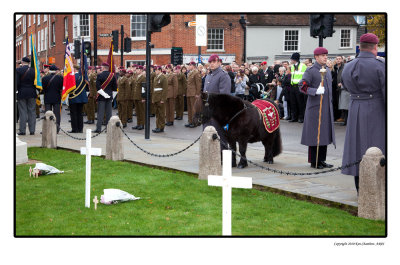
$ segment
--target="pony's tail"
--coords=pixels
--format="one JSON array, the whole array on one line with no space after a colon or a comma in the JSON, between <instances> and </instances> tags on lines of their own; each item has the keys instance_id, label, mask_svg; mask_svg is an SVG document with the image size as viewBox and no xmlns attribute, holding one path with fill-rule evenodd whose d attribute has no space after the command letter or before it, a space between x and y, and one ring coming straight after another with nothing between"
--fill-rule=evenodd
<instances>
[{"instance_id":1,"label":"pony's tail","mask_svg":"<svg viewBox=\"0 0 400 265\"><path fill-rule=\"evenodd\" d=\"M278 155L282 152L282 143L280 131L280 128L278 128L275 133L276 133L275 138L274 136L274 141L272 149L273 157L274 157Z\"/></svg>"}]
</instances>

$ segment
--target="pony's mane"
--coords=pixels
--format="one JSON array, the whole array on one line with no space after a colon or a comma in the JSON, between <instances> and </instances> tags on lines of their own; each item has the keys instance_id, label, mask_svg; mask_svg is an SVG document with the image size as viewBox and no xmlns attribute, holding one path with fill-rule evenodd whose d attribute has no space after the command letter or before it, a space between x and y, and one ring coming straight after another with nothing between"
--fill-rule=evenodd
<instances>
[{"instance_id":1,"label":"pony's mane","mask_svg":"<svg viewBox=\"0 0 400 265\"><path fill-rule=\"evenodd\" d=\"M235 115L238 112L244 108L244 103L248 106L252 104L246 101L245 101L238 97L226 94L209 94L208 102L210 106L208 111L207 109L204 113L205 117L214 117L218 121L225 122Z\"/></svg>"}]
</instances>

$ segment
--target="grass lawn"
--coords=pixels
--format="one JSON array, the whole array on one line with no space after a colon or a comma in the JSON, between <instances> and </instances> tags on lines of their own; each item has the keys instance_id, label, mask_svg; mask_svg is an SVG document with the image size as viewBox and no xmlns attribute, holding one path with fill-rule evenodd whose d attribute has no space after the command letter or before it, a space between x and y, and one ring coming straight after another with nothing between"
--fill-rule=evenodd
<instances>
[{"instance_id":1,"label":"grass lawn","mask_svg":"<svg viewBox=\"0 0 400 265\"><path fill-rule=\"evenodd\" d=\"M218 236L222 234L222 192L220 187L209 187L207 182L181 172L171 172L140 166L125 162L106 160L100 157L92 157L91 196L91 209L85 208L85 156L69 151L37 148L28 148L28 158L43 162L66 172L62 174L41 176L37 179L30 178L28 170L31 165L26 164L16 166L15 209L15 226L16 236L82 236L86 235L101 236L164 236ZM344 211L306 202L267 192L250 189L232 189L232 235L242 236L385 236L385 222L368 220L356 217ZM99 199L105 188L114 188L126 191L142 199L113 205L104 205L99 203L95 211L92 200L96 194Z\"/></svg>"}]
</instances>

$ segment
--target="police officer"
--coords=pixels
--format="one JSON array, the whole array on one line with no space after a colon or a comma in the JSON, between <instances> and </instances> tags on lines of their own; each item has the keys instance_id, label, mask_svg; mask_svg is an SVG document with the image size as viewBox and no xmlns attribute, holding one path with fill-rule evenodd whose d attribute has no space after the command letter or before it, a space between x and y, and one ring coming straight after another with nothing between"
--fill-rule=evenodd
<instances>
[{"instance_id":1,"label":"police officer","mask_svg":"<svg viewBox=\"0 0 400 265\"><path fill-rule=\"evenodd\" d=\"M45 111L51 110L55 114L57 127L57 134L60 129L60 120L61 118L60 113L61 95L63 87L63 78L55 72L59 69L55 65L51 65L49 69L49 75L45 76L42 80L43 91L44 95Z\"/></svg>"},{"instance_id":2,"label":"police officer","mask_svg":"<svg viewBox=\"0 0 400 265\"><path fill-rule=\"evenodd\" d=\"M166 75L168 82L168 89L166 107L166 122L167 120L166 126L172 126L174 122L175 104L175 100L177 96L178 92L178 81L177 76L172 70L172 65L168 64L165 69L166 69Z\"/></svg>"},{"instance_id":3,"label":"police officer","mask_svg":"<svg viewBox=\"0 0 400 265\"><path fill-rule=\"evenodd\" d=\"M117 91L117 86L116 79L113 73L110 73L109 68L110 67L108 63L102 63L101 67L102 71L98 76L96 82L96 87L99 95L97 99L98 101L98 111L96 129L93 133L100 133L104 115L106 116L105 124L107 124L112 114L112 109L113 91ZM103 95L100 94L105 94Z\"/></svg>"},{"instance_id":4,"label":"police officer","mask_svg":"<svg viewBox=\"0 0 400 265\"><path fill-rule=\"evenodd\" d=\"M185 124L185 127L193 128L196 126L193 124L194 108L195 99L200 97L201 91L202 80L200 72L196 69L196 63L193 61L191 61L188 66L189 70L187 81L187 90L186 94L187 102L188 118L188 122L189 123Z\"/></svg>"},{"instance_id":5,"label":"police officer","mask_svg":"<svg viewBox=\"0 0 400 265\"><path fill-rule=\"evenodd\" d=\"M95 67L90 66L88 67L89 73L89 77L88 75L89 81L89 88L88 103L86 104L87 120L87 121L83 123L88 124L94 124L96 103L96 97L97 93L96 84L97 74L95 68Z\"/></svg>"},{"instance_id":6,"label":"police officer","mask_svg":"<svg viewBox=\"0 0 400 265\"><path fill-rule=\"evenodd\" d=\"M307 68L306 64L300 63L300 53L293 53L291 57L291 61L292 65L291 70L291 83L290 98L292 114L292 119L288 122L294 122L298 121L299 123L303 123L304 119L305 104L305 100L304 96L299 91L300 81L303 75Z\"/></svg>"},{"instance_id":7,"label":"police officer","mask_svg":"<svg viewBox=\"0 0 400 265\"><path fill-rule=\"evenodd\" d=\"M133 89L133 98L134 102L137 121L137 125L131 128L134 129L140 130L144 129L145 117L145 101L142 97L142 93L143 95L145 93L144 88L142 85L143 82L146 82L146 73L143 66L139 65L136 70L136 74L137 74Z\"/></svg>"},{"instance_id":8,"label":"police officer","mask_svg":"<svg viewBox=\"0 0 400 265\"><path fill-rule=\"evenodd\" d=\"M155 133L159 133L164 132L165 122L165 103L167 98L168 86L168 81L166 77L162 74L162 71L161 66L155 66L155 70L156 76L155 76L153 84L152 101L154 104L156 119L156 128L152 130Z\"/></svg>"},{"instance_id":9,"label":"police officer","mask_svg":"<svg viewBox=\"0 0 400 265\"><path fill-rule=\"evenodd\" d=\"M342 73L342 80L343 86L350 92L350 100L346 133L342 163L343 166L350 163L360 160L369 147L378 147L386 157L385 143L386 127L385 100L386 91L385 74L385 63L377 57L378 46L379 40L377 36L371 33L367 33L360 37L360 52L357 58L346 64ZM358 193L359 181L359 164L351 167L343 169L342 174L351 175L355 177L355 185Z\"/></svg>"},{"instance_id":10,"label":"police officer","mask_svg":"<svg viewBox=\"0 0 400 265\"><path fill-rule=\"evenodd\" d=\"M29 57L24 57L21 63L21 67L16 69L16 77L17 93L19 120L19 130L18 135L26 135L26 124L28 121L28 126L30 133L30 135L34 135L35 131L36 121L36 117L35 111L36 103L35 98L37 97L36 88L34 84L35 74L34 69L29 67L30 61Z\"/></svg>"},{"instance_id":11,"label":"police officer","mask_svg":"<svg viewBox=\"0 0 400 265\"><path fill-rule=\"evenodd\" d=\"M75 76L76 88L70 92L68 97L69 105L71 120L71 124L72 130L68 133L82 133L83 129L83 118L82 113L83 109L83 105L88 102L88 98L86 92L88 90L88 86L87 81L85 77L85 72L82 76L82 73L77 65L75 68L76 71Z\"/></svg>"},{"instance_id":12,"label":"police officer","mask_svg":"<svg viewBox=\"0 0 400 265\"><path fill-rule=\"evenodd\" d=\"M335 141L332 96L332 81L331 70L327 67L325 68L326 74L324 77L323 88L321 85L321 77L320 70L326 66L328 50L322 47L319 47L314 50L314 56L316 60L315 64L306 70L300 82L301 86L299 91L309 96L308 97L305 113L305 117L301 140L301 144L309 146L309 153L308 162L311 163L311 167L320 169L333 167L334 166L326 163L327 145L332 143L336 146ZM319 115L321 115L320 134L318 144L318 139ZM316 162L317 147L319 143L318 162ZM321 95L323 99L320 112L320 103Z\"/></svg>"}]
</instances>

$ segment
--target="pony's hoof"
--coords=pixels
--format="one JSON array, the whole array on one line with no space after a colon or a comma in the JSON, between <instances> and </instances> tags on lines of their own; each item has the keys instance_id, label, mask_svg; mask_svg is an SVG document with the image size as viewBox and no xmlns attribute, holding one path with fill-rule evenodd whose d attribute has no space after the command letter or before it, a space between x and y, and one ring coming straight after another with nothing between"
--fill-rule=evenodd
<instances>
[{"instance_id":1,"label":"pony's hoof","mask_svg":"<svg viewBox=\"0 0 400 265\"><path fill-rule=\"evenodd\" d=\"M265 162L268 164L273 164L273 160L268 160L264 159L264 163Z\"/></svg>"},{"instance_id":2,"label":"pony's hoof","mask_svg":"<svg viewBox=\"0 0 400 265\"><path fill-rule=\"evenodd\" d=\"M232 163L232 167L237 167L237 164L236 163Z\"/></svg>"},{"instance_id":3,"label":"pony's hoof","mask_svg":"<svg viewBox=\"0 0 400 265\"><path fill-rule=\"evenodd\" d=\"M239 164L237 168L241 169L247 167L247 165Z\"/></svg>"}]
</instances>

